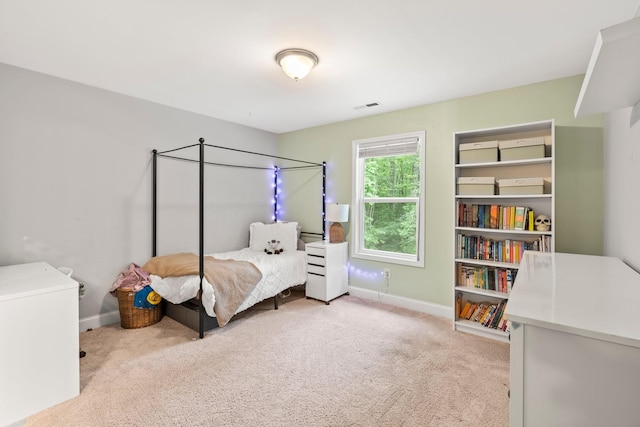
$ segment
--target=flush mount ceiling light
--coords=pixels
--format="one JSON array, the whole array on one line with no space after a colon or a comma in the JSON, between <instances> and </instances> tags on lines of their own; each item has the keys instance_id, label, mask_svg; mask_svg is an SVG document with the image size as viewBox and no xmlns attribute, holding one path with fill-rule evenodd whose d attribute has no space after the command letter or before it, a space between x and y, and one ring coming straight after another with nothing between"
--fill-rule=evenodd
<instances>
[{"instance_id":1,"label":"flush mount ceiling light","mask_svg":"<svg viewBox=\"0 0 640 427\"><path fill-rule=\"evenodd\" d=\"M281 67L287 76L297 81L308 75L312 68L318 64L318 57L313 53L307 50L295 48L283 50L277 53L275 60Z\"/></svg>"}]
</instances>

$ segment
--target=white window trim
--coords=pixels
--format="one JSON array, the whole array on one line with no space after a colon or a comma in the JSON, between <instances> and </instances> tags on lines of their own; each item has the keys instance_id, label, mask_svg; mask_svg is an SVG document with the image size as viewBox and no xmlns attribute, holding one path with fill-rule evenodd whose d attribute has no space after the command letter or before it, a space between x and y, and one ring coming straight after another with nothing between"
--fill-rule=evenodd
<instances>
[{"instance_id":1,"label":"white window trim","mask_svg":"<svg viewBox=\"0 0 640 427\"><path fill-rule=\"evenodd\" d=\"M352 141L352 214L353 226L351 231L353 238L353 243L351 247L351 257L356 258L417 267L424 267L425 241L425 159L426 131L421 131L357 140ZM417 227L417 252L416 256L379 251L372 251L363 248L363 225L361 220L363 205L363 200L361 196L362 178L359 173L361 167L356 163L361 161L359 157L359 147L364 144L391 142L390 141L417 137L419 145L420 165L420 191L417 206L419 211Z\"/></svg>"}]
</instances>

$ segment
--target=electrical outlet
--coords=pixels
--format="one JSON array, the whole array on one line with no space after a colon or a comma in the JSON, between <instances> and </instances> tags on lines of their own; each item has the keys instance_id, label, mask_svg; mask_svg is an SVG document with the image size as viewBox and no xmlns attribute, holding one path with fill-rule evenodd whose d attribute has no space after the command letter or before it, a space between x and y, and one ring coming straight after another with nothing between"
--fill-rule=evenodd
<instances>
[{"instance_id":1,"label":"electrical outlet","mask_svg":"<svg viewBox=\"0 0 640 427\"><path fill-rule=\"evenodd\" d=\"M383 274L384 272L384 278L386 279L390 279L391 274L390 269L384 269Z\"/></svg>"}]
</instances>

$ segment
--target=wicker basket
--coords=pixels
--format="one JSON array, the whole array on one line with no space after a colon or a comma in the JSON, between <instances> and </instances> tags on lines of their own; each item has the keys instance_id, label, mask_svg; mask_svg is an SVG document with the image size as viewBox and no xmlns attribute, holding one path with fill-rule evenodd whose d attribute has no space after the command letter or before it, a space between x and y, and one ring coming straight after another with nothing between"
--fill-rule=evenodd
<instances>
[{"instance_id":1,"label":"wicker basket","mask_svg":"<svg viewBox=\"0 0 640 427\"><path fill-rule=\"evenodd\" d=\"M131 329L140 328L152 325L160 321L161 317L161 303L150 309L134 307L134 298L135 292L131 290L118 288L116 289L117 293L121 323L122 328L127 329Z\"/></svg>"}]
</instances>

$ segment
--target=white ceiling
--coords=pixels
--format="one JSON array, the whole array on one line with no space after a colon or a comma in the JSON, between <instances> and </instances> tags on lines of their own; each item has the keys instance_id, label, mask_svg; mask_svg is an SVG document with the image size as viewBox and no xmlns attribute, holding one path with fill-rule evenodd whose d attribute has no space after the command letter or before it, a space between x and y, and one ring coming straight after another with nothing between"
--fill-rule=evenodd
<instances>
[{"instance_id":1,"label":"white ceiling","mask_svg":"<svg viewBox=\"0 0 640 427\"><path fill-rule=\"evenodd\" d=\"M0 62L268 131L279 133L425 104L584 73L599 30L632 18L638 9L638 0L393 0L268 0L0 0ZM286 77L273 60L278 50L294 47L310 49L320 57L319 65L303 80L296 82ZM353 108L375 102L381 106L370 108Z\"/></svg>"}]
</instances>

